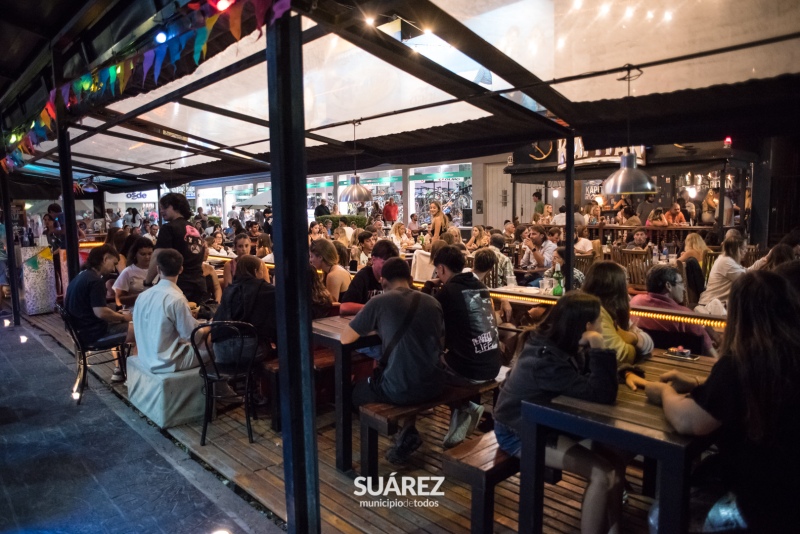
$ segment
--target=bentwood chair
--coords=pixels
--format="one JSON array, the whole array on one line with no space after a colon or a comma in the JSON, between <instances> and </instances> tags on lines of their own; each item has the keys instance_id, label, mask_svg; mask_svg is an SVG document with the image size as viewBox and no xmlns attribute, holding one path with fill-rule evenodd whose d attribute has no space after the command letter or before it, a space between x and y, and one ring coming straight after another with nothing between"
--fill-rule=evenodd
<instances>
[{"instance_id":1,"label":"bentwood chair","mask_svg":"<svg viewBox=\"0 0 800 534\"><path fill-rule=\"evenodd\" d=\"M633 250L619 249L618 252L620 260L620 264L625 268L628 274L629 288L629 293L631 288L635 294L646 290L646 275L648 271L652 266L652 250L649 246L642 250Z\"/></svg>"},{"instance_id":2,"label":"bentwood chair","mask_svg":"<svg viewBox=\"0 0 800 534\"><path fill-rule=\"evenodd\" d=\"M703 254L703 260L702 264L703 274L706 285L708 281L711 270L715 261L723 253L720 251L705 250Z\"/></svg>"},{"instance_id":3,"label":"bentwood chair","mask_svg":"<svg viewBox=\"0 0 800 534\"><path fill-rule=\"evenodd\" d=\"M595 255L575 255L575 266L581 273L586 274L590 266L594 263L595 259Z\"/></svg>"},{"instance_id":4,"label":"bentwood chair","mask_svg":"<svg viewBox=\"0 0 800 534\"><path fill-rule=\"evenodd\" d=\"M76 363L76 380L72 390L72 396L78 405L82 402L84 388L88 387L88 368L95 365L117 362L125 378L126 374L126 360L130 352L132 345L125 342L127 334L117 334L99 339L91 343L86 343L81 340L76 328L74 317L63 307L56 305L56 309L64 322L65 329L73 340ZM97 360L97 356L110 354L112 358Z\"/></svg>"},{"instance_id":5,"label":"bentwood chair","mask_svg":"<svg viewBox=\"0 0 800 534\"><path fill-rule=\"evenodd\" d=\"M749 267L753 265L761 256L759 252L759 245L748 245L742 259L741 263L743 267Z\"/></svg>"},{"instance_id":6,"label":"bentwood chair","mask_svg":"<svg viewBox=\"0 0 800 534\"><path fill-rule=\"evenodd\" d=\"M254 326L248 323L235 321L217 321L196 327L191 338L195 356L200 363L200 374L204 381L203 392L206 398L204 419L200 445L204 447L208 425L213 417L215 402L243 402L249 443L254 443L250 416L257 420L257 415L254 409L254 396L256 385L254 365L259 348L257 332ZM237 393L233 388L244 382L243 394ZM204 359L203 352L212 357Z\"/></svg>"}]
</instances>

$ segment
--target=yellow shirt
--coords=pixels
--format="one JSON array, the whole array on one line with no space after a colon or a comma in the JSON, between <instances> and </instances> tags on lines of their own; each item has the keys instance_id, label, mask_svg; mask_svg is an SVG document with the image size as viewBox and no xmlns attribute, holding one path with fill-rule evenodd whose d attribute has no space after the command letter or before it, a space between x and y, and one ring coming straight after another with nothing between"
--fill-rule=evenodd
<instances>
[{"instance_id":1,"label":"yellow shirt","mask_svg":"<svg viewBox=\"0 0 800 534\"><path fill-rule=\"evenodd\" d=\"M608 311L603 307L601 307L602 333L604 341L604 348L615 351L618 365L625 364L633 364L636 354L636 350L635 346L627 343L619 336L614 321Z\"/></svg>"}]
</instances>

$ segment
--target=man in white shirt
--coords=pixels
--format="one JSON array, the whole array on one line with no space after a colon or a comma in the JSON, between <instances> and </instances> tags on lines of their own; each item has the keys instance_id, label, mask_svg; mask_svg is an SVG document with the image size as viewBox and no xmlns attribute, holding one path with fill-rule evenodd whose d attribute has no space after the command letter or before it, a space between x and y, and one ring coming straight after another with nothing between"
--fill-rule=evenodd
<instances>
[{"instance_id":1,"label":"man in white shirt","mask_svg":"<svg viewBox=\"0 0 800 534\"><path fill-rule=\"evenodd\" d=\"M559 213L553 217L552 224L560 226L566 225L566 213L567 209L565 205L559 206Z\"/></svg>"},{"instance_id":2,"label":"man in white shirt","mask_svg":"<svg viewBox=\"0 0 800 534\"><path fill-rule=\"evenodd\" d=\"M552 262L553 256L557 248L556 244L547 239L546 231L544 227L540 225L532 225L529 229L529 236L524 243L527 248L520 265L530 270L525 280L529 284L538 284L538 279L542 277L543 273L552 266Z\"/></svg>"},{"instance_id":3,"label":"man in white shirt","mask_svg":"<svg viewBox=\"0 0 800 534\"><path fill-rule=\"evenodd\" d=\"M227 218L228 220L233 219L238 219L239 217L239 213L236 209L236 208L235 204L227 214Z\"/></svg>"},{"instance_id":4,"label":"man in white shirt","mask_svg":"<svg viewBox=\"0 0 800 534\"><path fill-rule=\"evenodd\" d=\"M155 246L157 239L159 228L158 224L153 223L149 227L148 233L144 236L144 237L148 238Z\"/></svg>"},{"instance_id":5,"label":"man in white shirt","mask_svg":"<svg viewBox=\"0 0 800 534\"><path fill-rule=\"evenodd\" d=\"M183 256L174 249L163 249L156 258L160 281L138 297L133 314L134 330L143 333L137 337L138 356L147 369L154 373L170 373L198 367L200 363L196 359L190 341L192 331L200 324L195 318L190 310L188 301L177 285L177 280L183 266ZM197 340L203 335L203 330L198 330ZM209 356L203 354L204 360Z\"/></svg>"}]
</instances>

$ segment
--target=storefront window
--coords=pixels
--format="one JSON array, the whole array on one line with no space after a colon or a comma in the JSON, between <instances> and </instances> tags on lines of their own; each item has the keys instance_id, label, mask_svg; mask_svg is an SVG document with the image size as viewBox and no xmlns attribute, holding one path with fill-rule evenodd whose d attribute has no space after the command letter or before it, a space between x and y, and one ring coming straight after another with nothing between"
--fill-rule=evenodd
<instances>
[{"instance_id":1,"label":"storefront window","mask_svg":"<svg viewBox=\"0 0 800 534\"><path fill-rule=\"evenodd\" d=\"M430 223L430 202L437 201L441 203L443 212L450 215L455 225L462 227L465 213L463 211L472 209L472 171L470 163L456 163L458 164L438 165L411 169L410 176L414 198L414 212L418 214L418 222L423 223Z\"/></svg>"},{"instance_id":2,"label":"storefront window","mask_svg":"<svg viewBox=\"0 0 800 534\"><path fill-rule=\"evenodd\" d=\"M212 187L208 188L198 188L196 191L196 207L202 207L205 213L210 216L223 217L222 192L222 187Z\"/></svg>"}]
</instances>

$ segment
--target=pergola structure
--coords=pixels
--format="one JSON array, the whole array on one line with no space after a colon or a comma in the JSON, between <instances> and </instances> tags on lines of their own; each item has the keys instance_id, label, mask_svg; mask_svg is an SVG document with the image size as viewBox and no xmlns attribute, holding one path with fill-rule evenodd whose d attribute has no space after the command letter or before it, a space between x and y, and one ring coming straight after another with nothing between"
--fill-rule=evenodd
<instances>
[{"instance_id":1,"label":"pergola structure","mask_svg":"<svg viewBox=\"0 0 800 534\"><path fill-rule=\"evenodd\" d=\"M57 127L24 152L10 174L0 173L4 211L9 212L9 182L60 179L66 212L70 275L77 273L73 182L91 177L102 189L124 191L251 173L269 174L273 187L277 276L288 283L279 286L281 379L287 504L292 532L319 531L319 506L309 334L308 288L288 274L305 264L305 174L351 170L355 147L362 169L385 163L413 164L506 152L533 140L567 138L566 203L572 205L573 139L580 134L587 148L640 144L778 135L797 132L800 109L800 4L793 0L676 3L664 0L636 3L625 0L487 0L479 3L456 0L298 0L265 31L262 23L271 0L236 0L219 16L216 1L33 0L6 6L0 24L0 90L0 123L7 152L17 150L18 138L38 131L40 111L53 103ZM619 77L631 77L632 97L628 98ZM158 81L151 61L162 54ZM160 46L153 41L162 30L167 41ZM354 123L359 124L357 148L352 137ZM573 235L571 209L565 235ZM115 76L126 79L115 92Z\"/></svg>"}]
</instances>

